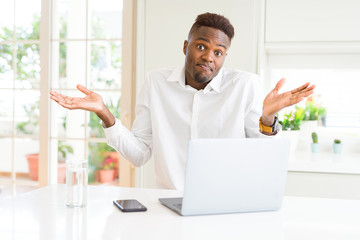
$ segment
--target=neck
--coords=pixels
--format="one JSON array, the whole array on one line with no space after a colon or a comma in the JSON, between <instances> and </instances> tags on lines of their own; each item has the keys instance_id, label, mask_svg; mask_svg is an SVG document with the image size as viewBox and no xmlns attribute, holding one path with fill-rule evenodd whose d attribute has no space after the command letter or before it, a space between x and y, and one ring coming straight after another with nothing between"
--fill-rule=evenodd
<instances>
[{"instance_id":1,"label":"neck","mask_svg":"<svg viewBox=\"0 0 360 240\"><path fill-rule=\"evenodd\" d=\"M185 84L190 86L198 90L201 90L205 88L209 82L202 84L195 81L188 81L186 78L185 80Z\"/></svg>"}]
</instances>

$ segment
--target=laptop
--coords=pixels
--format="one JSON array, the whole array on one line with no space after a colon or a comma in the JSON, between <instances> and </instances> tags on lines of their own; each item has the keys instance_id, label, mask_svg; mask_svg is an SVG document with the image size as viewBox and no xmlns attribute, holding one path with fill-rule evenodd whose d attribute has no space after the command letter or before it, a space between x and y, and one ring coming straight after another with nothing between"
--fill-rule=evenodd
<instances>
[{"instance_id":1,"label":"laptop","mask_svg":"<svg viewBox=\"0 0 360 240\"><path fill-rule=\"evenodd\" d=\"M286 139L276 138L266 139L247 138L243 139L193 139L189 141L188 153L186 166L185 177L184 190L182 198L160 198L159 200L162 204L183 216L196 215L234 213L268 211L274 211L280 209L285 189L288 162L290 154L290 141Z\"/></svg>"}]
</instances>

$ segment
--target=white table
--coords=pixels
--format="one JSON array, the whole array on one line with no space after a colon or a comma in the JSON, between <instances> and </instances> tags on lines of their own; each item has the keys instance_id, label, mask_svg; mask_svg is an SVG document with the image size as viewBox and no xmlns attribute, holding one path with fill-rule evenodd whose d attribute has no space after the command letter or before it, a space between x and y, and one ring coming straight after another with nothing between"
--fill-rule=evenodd
<instances>
[{"instance_id":1,"label":"white table","mask_svg":"<svg viewBox=\"0 0 360 240\"><path fill-rule=\"evenodd\" d=\"M104 186L89 186L87 208L70 209L65 206L65 185L53 185L20 195L14 198L0 201L0 240L15 239L27 240L36 239L52 240L59 239L107 239L154 239L158 240L187 239L256 239L267 240L274 239L279 240L286 239L297 240L322 239L331 240L360 239L360 201L352 200L321 199L311 198L285 197L281 211L271 212L231 214L186 217L182 217L163 206L158 201L158 197L167 197L182 196L179 192L170 190L127 188ZM123 213L113 205L112 200L117 199L129 199L135 198L148 207L148 212L128 213Z\"/></svg>"}]
</instances>

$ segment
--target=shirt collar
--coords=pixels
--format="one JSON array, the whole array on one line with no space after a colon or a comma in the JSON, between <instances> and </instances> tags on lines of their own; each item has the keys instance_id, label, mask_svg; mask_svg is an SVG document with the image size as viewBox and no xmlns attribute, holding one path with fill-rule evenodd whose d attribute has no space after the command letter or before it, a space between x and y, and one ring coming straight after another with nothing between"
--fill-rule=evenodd
<instances>
[{"instance_id":1,"label":"shirt collar","mask_svg":"<svg viewBox=\"0 0 360 240\"><path fill-rule=\"evenodd\" d=\"M167 81L174 82L179 82L180 85L184 87L186 87L185 82L185 65L183 65L174 69L174 70L168 78ZM204 92L209 92L212 90L219 92L221 91L221 86L223 75L223 69L220 69L220 70L216 77L211 80L209 84L205 87Z\"/></svg>"}]
</instances>

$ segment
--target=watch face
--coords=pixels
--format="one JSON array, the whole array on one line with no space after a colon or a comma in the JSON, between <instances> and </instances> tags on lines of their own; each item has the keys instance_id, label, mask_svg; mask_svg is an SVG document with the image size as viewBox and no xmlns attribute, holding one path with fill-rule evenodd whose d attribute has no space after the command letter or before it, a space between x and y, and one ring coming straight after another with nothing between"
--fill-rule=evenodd
<instances>
[{"instance_id":1,"label":"watch face","mask_svg":"<svg viewBox=\"0 0 360 240\"><path fill-rule=\"evenodd\" d=\"M272 128L273 132L277 132L279 129L279 125L280 125L277 117L275 117L275 120Z\"/></svg>"}]
</instances>

